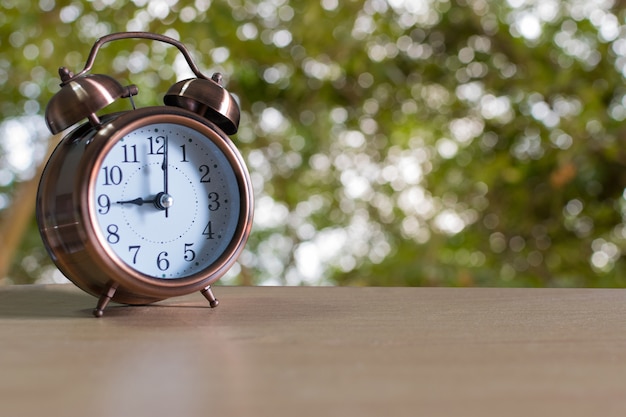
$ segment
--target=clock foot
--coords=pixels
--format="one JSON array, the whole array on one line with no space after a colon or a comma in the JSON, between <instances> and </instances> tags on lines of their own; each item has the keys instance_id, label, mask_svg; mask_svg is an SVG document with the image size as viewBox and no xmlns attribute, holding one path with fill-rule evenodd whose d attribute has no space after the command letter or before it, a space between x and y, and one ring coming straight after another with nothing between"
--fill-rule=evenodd
<instances>
[{"instance_id":1,"label":"clock foot","mask_svg":"<svg viewBox=\"0 0 626 417\"><path fill-rule=\"evenodd\" d=\"M103 316L104 310L111 300L115 293L118 286L117 284L111 284L107 289L101 296L98 301L96 308L94 308L93 313L94 317L99 318Z\"/></svg>"},{"instance_id":2,"label":"clock foot","mask_svg":"<svg viewBox=\"0 0 626 417\"><path fill-rule=\"evenodd\" d=\"M209 302L210 307L213 308L217 307L219 304L219 302L213 293L210 286L207 287L201 291L202 294Z\"/></svg>"}]
</instances>

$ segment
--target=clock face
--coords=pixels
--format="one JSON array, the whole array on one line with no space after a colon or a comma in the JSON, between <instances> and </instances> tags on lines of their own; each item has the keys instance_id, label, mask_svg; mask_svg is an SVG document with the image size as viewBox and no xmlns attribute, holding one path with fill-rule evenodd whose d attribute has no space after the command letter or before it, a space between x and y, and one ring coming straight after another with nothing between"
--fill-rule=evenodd
<instances>
[{"instance_id":1,"label":"clock face","mask_svg":"<svg viewBox=\"0 0 626 417\"><path fill-rule=\"evenodd\" d=\"M100 164L90 198L96 221L96 227L100 240L118 259L131 268L150 277L170 280L188 277L211 267L227 249L235 235L241 209L241 197L236 173L232 164L220 147L204 134L178 123L153 123L133 130L122 137L112 146Z\"/></svg>"}]
</instances>

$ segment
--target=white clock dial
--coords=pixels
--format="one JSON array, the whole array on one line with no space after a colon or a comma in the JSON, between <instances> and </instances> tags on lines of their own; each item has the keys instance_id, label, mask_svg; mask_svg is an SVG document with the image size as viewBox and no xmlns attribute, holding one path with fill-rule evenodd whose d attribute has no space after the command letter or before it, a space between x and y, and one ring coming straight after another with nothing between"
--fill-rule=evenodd
<instances>
[{"instance_id":1,"label":"white clock dial","mask_svg":"<svg viewBox=\"0 0 626 417\"><path fill-rule=\"evenodd\" d=\"M133 130L117 141L103 159L98 171L92 198L100 238L123 263L148 276L160 279L176 279L188 277L210 267L226 250L235 234L241 210L240 192L236 174L230 162L219 146L203 134L189 127L173 123L155 123Z\"/></svg>"}]
</instances>

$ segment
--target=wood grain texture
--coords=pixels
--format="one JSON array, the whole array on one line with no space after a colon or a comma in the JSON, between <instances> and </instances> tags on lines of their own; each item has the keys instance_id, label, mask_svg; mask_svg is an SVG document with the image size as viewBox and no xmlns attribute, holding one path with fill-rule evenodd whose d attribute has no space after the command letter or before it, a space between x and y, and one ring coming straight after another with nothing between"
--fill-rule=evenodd
<instances>
[{"instance_id":1,"label":"wood grain texture","mask_svg":"<svg viewBox=\"0 0 626 417\"><path fill-rule=\"evenodd\" d=\"M214 287L221 306L213 310L199 293L143 307L110 306L100 320L90 316L96 300L69 285L8 287L0 288L0 416L208 416L217 414L239 416L626 416L626 291L621 290L290 287Z\"/></svg>"}]
</instances>

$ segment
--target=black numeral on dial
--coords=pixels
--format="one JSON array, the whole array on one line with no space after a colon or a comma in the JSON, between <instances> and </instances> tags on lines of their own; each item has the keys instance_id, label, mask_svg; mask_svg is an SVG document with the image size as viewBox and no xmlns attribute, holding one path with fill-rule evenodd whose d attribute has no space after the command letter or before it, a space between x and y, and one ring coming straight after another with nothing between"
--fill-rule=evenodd
<instances>
[{"instance_id":1,"label":"black numeral on dial","mask_svg":"<svg viewBox=\"0 0 626 417\"><path fill-rule=\"evenodd\" d=\"M107 237L107 241L111 244L115 244L119 242L120 240L119 231L119 227L115 224L111 224L107 226L107 230L108 234Z\"/></svg>"},{"instance_id":2,"label":"black numeral on dial","mask_svg":"<svg viewBox=\"0 0 626 417\"><path fill-rule=\"evenodd\" d=\"M208 208L211 211L216 211L220 208L221 204L219 200L220 197L218 193L214 192L212 192L208 194L209 201Z\"/></svg>"},{"instance_id":3,"label":"black numeral on dial","mask_svg":"<svg viewBox=\"0 0 626 417\"><path fill-rule=\"evenodd\" d=\"M123 174L121 168L116 165L110 166L112 167L107 166L103 167L104 175L104 186L114 185L118 185L122 182Z\"/></svg>"},{"instance_id":4,"label":"black numeral on dial","mask_svg":"<svg viewBox=\"0 0 626 417\"><path fill-rule=\"evenodd\" d=\"M100 194L97 199L97 205L99 206L98 211L100 214L104 215L108 213L110 209L111 205L111 202L109 197L105 194Z\"/></svg>"},{"instance_id":5,"label":"black numeral on dial","mask_svg":"<svg viewBox=\"0 0 626 417\"><path fill-rule=\"evenodd\" d=\"M168 259L167 260L168 252L164 251L162 253L161 251L157 257L157 268L162 271L166 271L170 267L170 263Z\"/></svg>"}]
</instances>

